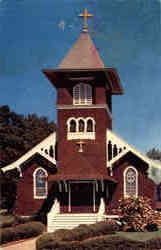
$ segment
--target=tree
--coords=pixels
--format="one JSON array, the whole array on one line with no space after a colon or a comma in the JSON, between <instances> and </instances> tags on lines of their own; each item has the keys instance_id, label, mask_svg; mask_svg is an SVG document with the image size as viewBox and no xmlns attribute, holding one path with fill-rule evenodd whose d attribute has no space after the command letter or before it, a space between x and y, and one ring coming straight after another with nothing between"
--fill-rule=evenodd
<instances>
[{"instance_id":1,"label":"tree","mask_svg":"<svg viewBox=\"0 0 161 250\"><path fill-rule=\"evenodd\" d=\"M161 151L159 149L153 148L149 150L146 154L148 157L154 160L158 160L161 161Z\"/></svg>"},{"instance_id":2,"label":"tree","mask_svg":"<svg viewBox=\"0 0 161 250\"><path fill-rule=\"evenodd\" d=\"M7 105L0 107L0 167L2 167L18 159L18 158L44 139L51 133L56 130L56 126L54 122L48 122L47 117L39 117L35 114L30 114L27 116L21 115L11 111Z\"/></svg>"}]
</instances>

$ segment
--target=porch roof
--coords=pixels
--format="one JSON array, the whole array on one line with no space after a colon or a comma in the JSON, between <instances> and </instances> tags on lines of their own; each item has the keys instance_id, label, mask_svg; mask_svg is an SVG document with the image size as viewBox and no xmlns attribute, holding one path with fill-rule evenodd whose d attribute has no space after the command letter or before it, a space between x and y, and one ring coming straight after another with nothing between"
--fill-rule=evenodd
<instances>
[{"instance_id":1,"label":"porch roof","mask_svg":"<svg viewBox=\"0 0 161 250\"><path fill-rule=\"evenodd\" d=\"M110 176L92 176L94 177L90 176L88 177L84 175L83 176L79 176L79 177L73 174L74 175L70 174L72 175L64 175L56 174L52 176L49 176L48 181L70 181L75 180L73 181L77 180L79 181L82 180L86 181L97 180L103 180L110 181L116 183L118 183L118 181L112 177Z\"/></svg>"},{"instance_id":2,"label":"porch roof","mask_svg":"<svg viewBox=\"0 0 161 250\"><path fill-rule=\"evenodd\" d=\"M104 159L100 159L99 164L98 163L98 155L96 154L90 154L87 152L76 152L72 155L69 155L68 160L63 162L58 163L58 170L57 174L56 174L51 177L52 179L61 180L100 180L104 179L113 181L114 182L118 182L112 178L108 175L108 171L106 167Z\"/></svg>"}]
</instances>

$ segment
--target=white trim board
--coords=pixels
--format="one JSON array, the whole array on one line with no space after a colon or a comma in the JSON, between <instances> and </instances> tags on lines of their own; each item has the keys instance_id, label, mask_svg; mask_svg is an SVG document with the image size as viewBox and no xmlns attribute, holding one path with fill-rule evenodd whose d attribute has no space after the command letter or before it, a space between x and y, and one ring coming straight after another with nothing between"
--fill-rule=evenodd
<instances>
[{"instance_id":1,"label":"white trim board","mask_svg":"<svg viewBox=\"0 0 161 250\"><path fill-rule=\"evenodd\" d=\"M58 110L63 110L78 109L105 109L107 112L111 120L112 120L112 115L109 108L107 104L99 104L93 105L95 104L89 105L79 105L81 104L77 105L61 105L57 104L56 107Z\"/></svg>"},{"instance_id":2,"label":"white trim board","mask_svg":"<svg viewBox=\"0 0 161 250\"><path fill-rule=\"evenodd\" d=\"M38 153L48 160L49 161L55 165L56 165L56 160L47 154L45 153L45 149L46 149L52 145L54 148L56 144L56 132L54 132L46 138L41 142L35 146L25 154L19 158L19 159L12 163L2 168L1 170L4 172L17 168L19 168L21 164L27 160L33 155L37 153Z\"/></svg>"},{"instance_id":3,"label":"white trim board","mask_svg":"<svg viewBox=\"0 0 161 250\"><path fill-rule=\"evenodd\" d=\"M120 159L126 154L129 152L131 152L139 158L143 160L145 162L150 166L152 167L161 169L161 164L159 164L150 159L141 153L133 147L126 142L126 141L122 139L117 135L110 130L108 128L107 131L106 135L107 141L107 145L109 140L110 141L115 140L115 143L118 142L118 144L124 145L126 148L123 152L119 154L111 160L109 161L107 161L107 167L109 167L113 165L116 161Z\"/></svg>"}]
</instances>

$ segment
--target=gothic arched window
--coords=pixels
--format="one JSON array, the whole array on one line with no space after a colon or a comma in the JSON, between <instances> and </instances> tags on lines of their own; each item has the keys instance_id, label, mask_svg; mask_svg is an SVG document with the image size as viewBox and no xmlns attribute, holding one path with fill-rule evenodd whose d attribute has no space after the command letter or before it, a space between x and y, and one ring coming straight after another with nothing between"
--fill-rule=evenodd
<instances>
[{"instance_id":1,"label":"gothic arched window","mask_svg":"<svg viewBox=\"0 0 161 250\"><path fill-rule=\"evenodd\" d=\"M81 117L76 118L74 117L70 117L67 121L67 136L68 140L81 139L89 139L94 140L95 138L95 130L96 124L95 120L91 117L85 117L87 118Z\"/></svg>"},{"instance_id":2,"label":"gothic arched window","mask_svg":"<svg viewBox=\"0 0 161 250\"><path fill-rule=\"evenodd\" d=\"M84 132L84 121L83 120L79 120L79 132Z\"/></svg>"},{"instance_id":3,"label":"gothic arched window","mask_svg":"<svg viewBox=\"0 0 161 250\"><path fill-rule=\"evenodd\" d=\"M87 122L87 132L94 132L94 125L93 120L89 119Z\"/></svg>"},{"instance_id":4,"label":"gothic arched window","mask_svg":"<svg viewBox=\"0 0 161 250\"><path fill-rule=\"evenodd\" d=\"M136 196L137 198L138 192L138 174L137 170L133 167L129 167L125 169L124 174L124 195L125 197L132 196Z\"/></svg>"},{"instance_id":5,"label":"gothic arched window","mask_svg":"<svg viewBox=\"0 0 161 250\"><path fill-rule=\"evenodd\" d=\"M74 86L73 91L73 104L78 105L92 104L92 89L91 85L82 83L81 83Z\"/></svg>"},{"instance_id":6,"label":"gothic arched window","mask_svg":"<svg viewBox=\"0 0 161 250\"><path fill-rule=\"evenodd\" d=\"M47 174L46 170L45 170L42 168L37 168L34 173L33 175L34 191L34 198L37 199L43 199L47 197L47 191L48 193L47 186Z\"/></svg>"},{"instance_id":7,"label":"gothic arched window","mask_svg":"<svg viewBox=\"0 0 161 250\"><path fill-rule=\"evenodd\" d=\"M70 132L76 132L76 121L75 120L71 120L70 123Z\"/></svg>"}]
</instances>

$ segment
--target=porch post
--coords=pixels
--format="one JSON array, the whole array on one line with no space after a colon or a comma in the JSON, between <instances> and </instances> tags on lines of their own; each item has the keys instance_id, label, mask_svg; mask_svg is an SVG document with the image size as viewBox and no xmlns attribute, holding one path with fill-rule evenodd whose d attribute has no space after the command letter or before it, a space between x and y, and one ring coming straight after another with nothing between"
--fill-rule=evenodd
<instances>
[{"instance_id":1,"label":"porch post","mask_svg":"<svg viewBox=\"0 0 161 250\"><path fill-rule=\"evenodd\" d=\"M95 204L96 200L95 191L95 184L97 183L93 182L93 207L94 213L96 211L96 207Z\"/></svg>"},{"instance_id":2,"label":"porch post","mask_svg":"<svg viewBox=\"0 0 161 250\"><path fill-rule=\"evenodd\" d=\"M102 178L101 182L102 192L104 192L104 180Z\"/></svg>"},{"instance_id":3,"label":"porch post","mask_svg":"<svg viewBox=\"0 0 161 250\"><path fill-rule=\"evenodd\" d=\"M69 193L68 200L69 204L68 205L68 212L71 212L71 188L70 183L69 181L69 186L68 195Z\"/></svg>"}]
</instances>

